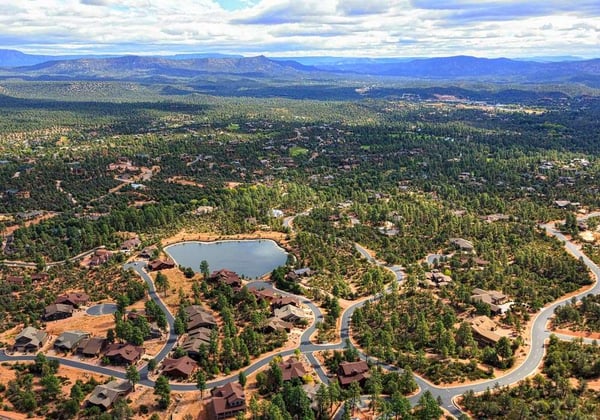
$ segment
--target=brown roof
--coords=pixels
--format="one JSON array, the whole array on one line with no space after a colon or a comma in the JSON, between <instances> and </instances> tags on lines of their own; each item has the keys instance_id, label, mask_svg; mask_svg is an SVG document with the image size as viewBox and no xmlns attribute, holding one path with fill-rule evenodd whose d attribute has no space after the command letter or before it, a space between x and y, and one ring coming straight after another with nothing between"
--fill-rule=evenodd
<instances>
[{"instance_id":1,"label":"brown roof","mask_svg":"<svg viewBox=\"0 0 600 420\"><path fill-rule=\"evenodd\" d=\"M237 382L231 382L221 387L216 388L211 391L211 395L214 397L219 397L225 400L228 406L233 405L236 401L245 400L245 394L243 389L241 385Z\"/></svg>"},{"instance_id":2,"label":"brown roof","mask_svg":"<svg viewBox=\"0 0 600 420\"><path fill-rule=\"evenodd\" d=\"M194 371L197 367L197 364L194 360L187 356L182 357L177 359L172 359L168 358L164 359L163 364L163 373L167 375L182 376L189 377Z\"/></svg>"},{"instance_id":3,"label":"brown roof","mask_svg":"<svg viewBox=\"0 0 600 420\"><path fill-rule=\"evenodd\" d=\"M273 291L269 289L250 289L249 291L259 300L265 300L271 302L274 298L275 300L275 295Z\"/></svg>"},{"instance_id":4,"label":"brown roof","mask_svg":"<svg viewBox=\"0 0 600 420\"><path fill-rule=\"evenodd\" d=\"M187 331L196 329L200 327L208 327L210 328L216 326L216 321L213 315L198 305L193 305L185 308L185 312L188 317L186 327Z\"/></svg>"},{"instance_id":5,"label":"brown roof","mask_svg":"<svg viewBox=\"0 0 600 420\"><path fill-rule=\"evenodd\" d=\"M24 277L20 276L8 276L6 279L7 282L12 284L19 285L23 285L24 283Z\"/></svg>"},{"instance_id":6,"label":"brown roof","mask_svg":"<svg viewBox=\"0 0 600 420\"><path fill-rule=\"evenodd\" d=\"M81 292L73 292L75 293L70 293L58 296L55 301L55 303L60 304L70 304L74 306L79 306L79 305L87 303L90 297L85 293Z\"/></svg>"},{"instance_id":7,"label":"brown roof","mask_svg":"<svg viewBox=\"0 0 600 420\"><path fill-rule=\"evenodd\" d=\"M288 305L292 305L297 307L300 306L300 302L296 298L288 296L284 296L276 298L272 302L272 306L277 307L282 307Z\"/></svg>"},{"instance_id":8,"label":"brown roof","mask_svg":"<svg viewBox=\"0 0 600 420\"><path fill-rule=\"evenodd\" d=\"M209 279L214 281L218 281L229 285L235 288L241 286L241 281L237 273L226 269L220 269L222 270L215 271L210 275Z\"/></svg>"},{"instance_id":9,"label":"brown roof","mask_svg":"<svg viewBox=\"0 0 600 420\"><path fill-rule=\"evenodd\" d=\"M50 276L46 273L36 273L31 275L31 280L34 281L44 280L48 280Z\"/></svg>"},{"instance_id":10,"label":"brown roof","mask_svg":"<svg viewBox=\"0 0 600 420\"><path fill-rule=\"evenodd\" d=\"M167 260L157 259L148 263L148 268L155 271L156 270L167 269L175 267L175 263L171 260Z\"/></svg>"},{"instance_id":11,"label":"brown roof","mask_svg":"<svg viewBox=\"0 0 600 420\"><path fill-rule=\"evenodd\" d=\"M101 337L92 337L88 339L81 342L78 347L78 351L85 355L90 356L94 356L100 353L102 349L106 344L107 340Z\"/></svg>"},{"instance_id":12,"label":"brown roof","mask_svg":"<svg viewBox=\"0 0 600 420\"><path fill-rule=\"evenodd\" d=\"M289 358L288 360L280 364L279 366L282 370L283 380L286 381L294 379L301 379L308 373L304 367L303 363L294 358Z\"/></svg>"},{"instance_id":13,"label":"brown roof","mask_svg":"<svg viewBox=\"0 0 600 420\"><path fill-rule=\"evenodd\" d=\"M340 385L345 386L351 383L356 381L360 382L366 379L370 376L368 364L364 361L359 361L357 362L344 362L340 363L338 371L338 378Z\"/></svg>"},{"instance_id":14,"label":"brown roof","mask_svg":"<svg viewBox=\"0 0 600 420\"><path fill-rule=\"evenodd\" d=\"M73 306L66 304L54 303L56 304L51 304L45 307L44 312L44 317L47 318L59 313L72 314L74 309Z\"/></svg>"},{"instance_id":15,"label":"brown roof","mask_svg":"<svg viewBox=\"0 0 600 420\"><path fill-rule=\"evenodd\" d=\"M144 348L130 344L116 343L112 343L108 348L105 354L106 357L110 358L117 357L127 361L131 363L139 359L144 352Z\"/></svg>"}]
</instances>

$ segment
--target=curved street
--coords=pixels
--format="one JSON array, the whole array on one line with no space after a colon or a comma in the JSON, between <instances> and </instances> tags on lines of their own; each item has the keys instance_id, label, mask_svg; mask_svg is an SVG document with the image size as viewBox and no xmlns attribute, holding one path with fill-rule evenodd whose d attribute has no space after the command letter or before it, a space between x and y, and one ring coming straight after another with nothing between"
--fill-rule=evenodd
<instances>
[{"instance_id":1,"label":"curved street","mask_svg":"<svg viewBox=\"0 0 600 420\"><path fill-rule=\"evenodd\" d=\"M556 307L572 299L564 298L545 306L535 317L531 333L531 345L529 354L520 366L503 376L474 384L451 387L436 386L415 374L415 379L420 389L419 393L411 397L410 401L415 404L423 392L430 391L435 398L440 397L442 401L442 406L455 416L459 416L462 412L454 404L454 399L469 390L480 392L497 384L501 386L513 384L534 373L542 361L545 352L544 343L552 333L545 328ZM322 381L328 383L329 379L313 353L324 350L343 349L349 336L351 317L355 310L369 301L375 300L381 296L374 295L347 308L342 315L341 324L341 342L334 344L315 345L309 340L316 330L316 323L323 320L323 315L318 307L311 301L301 296L295 296L313 311L314 321L301 335L299 349L307 358ZM169 330L167 342L155 358L160 363L173 349L177 341L177 336L174 332L174 318L163 302L155 289L153 281L145 270L146 262L127 262L122 268L134 270L147 284L149 297L157 303L166 314ZM548 233L564 243L566 250L576 258L581 259L590 270L595 278L593 287L577 295L578 299L586 295L600 293L600 268L592 261L573 243L551 225L547 224L540 227ZM79 369L125 379L124 371L102 366L93 365L74 360L50 356L47 358L58 360L61 364ZM402 280L401 266L388 266L374 259L365 248L356 244L357 251L370 261L394 272L397 282ZM249 375L267 365L276 355L270 355L256 361L243 371ZM0 354L0 361L17 361L34 360L34 355L10 356L3 351ZM207 382L207 388L219 386L238 379L235 373L229 377ZM254 281L249 283L255 287L272 289L283 295L294 296L293 294L275 289L272 284L262 281ZM141 379L139 384L153 387L155 382L148 378L147 364L140 371ZM196 391L195 385L171 383L172 391ZM397 366L379 363L384 368L390 370L400 370ZM292 355L295 350L291 349L277 354L283 356ZM288 227L294 218L285 220ZM600 213L592 213L586 217L591 217ZM569 337L559 335L559 337L569 339Z\"/></svg>"}]
</instances>

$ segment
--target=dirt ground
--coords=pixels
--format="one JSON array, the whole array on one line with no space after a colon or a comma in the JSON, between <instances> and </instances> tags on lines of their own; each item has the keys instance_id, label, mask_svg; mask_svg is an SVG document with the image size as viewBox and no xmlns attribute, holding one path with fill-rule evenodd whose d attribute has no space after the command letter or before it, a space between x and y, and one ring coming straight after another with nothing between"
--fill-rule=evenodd
<instances>
[{"instance_id":1,"label":"dirt ground","mask_svg":"<svg viewBox=\"0 0 600 420\"><path fill-rule=\"evenodd\" d=\"M189 180L184 177L180 176L173 176L175 177L168 178L167 181L173 183L185 186L195 186L200 188L204 188L204 185L195 181Z\"/></svg>"},{"instance_id":2,"label":"dirt ground","mask_svg":"<svg viewBox=\"0 0 600 420\"><path fill-rule=\"evenodd\" d=\"M270 239L285 247L288 244L287 235L281 232L267 231L256 231L252 233L232 235L221 235L217 233L195 232L184 229L178 233L161 241L163 246L165 246L184 241L205 241L230 240L253 239Z\"/></svg>"},{"instance_id":3,"label":"dirt ground","mask_svg":"<svg viewBox=\"0 0 600 420\"><path fill-rule=\"evenodd\" d=\"M592 339L596 339L600 340L600 333L591 332L585 331L575 331L567 329L554 329L551 331L561 334L577 337Z\"/></svg>"}]
</instances>

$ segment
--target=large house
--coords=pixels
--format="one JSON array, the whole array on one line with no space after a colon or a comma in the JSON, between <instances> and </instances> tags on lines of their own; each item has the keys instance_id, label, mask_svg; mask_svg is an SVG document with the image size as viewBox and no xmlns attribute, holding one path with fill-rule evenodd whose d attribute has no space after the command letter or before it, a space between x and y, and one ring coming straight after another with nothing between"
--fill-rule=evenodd
<instances>
[{"instance_id":1,"label":"large house","mask_svg":"<svg viewBox=\"0 0 600 420\"><path fill-rule=\"evenodd\" d=\"M86 332L80 331L66 331L61 334L54 342L54 349L61 351L66 352L75 350L82 341L89 338L90 334Z\"/></svg>"},{"instance_id":2,"label":"large house","mask_svg":"<svg viewBox=\"0 0 600 420\"><path fill-rule=\"evenodd\" d=\"M449 240L451 244L452 245L457 248L461 251L467 253L474 253L475 249L473 243L465 239L461 238L453 238Z\"/></svg>"},{"instance_id":3,"label":"large house","mask_svg":"<svg viewBox=\"0 0 600 420\"><path fill-rule=\"evenodd\" d=\"M237 416L237 415L246 411L246 403L244 390L240 384L236 382L231 382L223 386L216 388L211 391L212 399L210 406L210 412L214 420L218 420Z\"/></svg>"},{"instance_id":4,"label":"large house","mask_svg":"<svg viewBox=\"0 0 600 420\"><path fill-rule=\"evenodd\" d=\"M111 251L101 248L96 250L90 259L89 264L90 267L99 266L109 261L109 260L112 256L113 255Z\"/></svg>"},{"instance_id":5,"label":"large house","mask_svg":"<svg viewBox=\"0 0 600 420\"><path fill-rule=\"evenodd\" d=\"M131 383L128 381L114 380L106 384L98 385L93 391L87 401L87 406L97 406L104 410L106 410L111 407L114 402L120 397L127 395L132 387Z\"/></svg>"},{"instance_id":6,"label":"large house","mask_svg":"<svg viewBox=\"0 0 600 420\"><path fill-rule=\"evenodd\" d=\"M208 280L211 281L229 285L234 291L238 291L242 288L242 283L237 273L226 269L221 269L210 274Z\"/></svg>"},{"instance_id":7,"label":"large house","mask_svg":"<svg viewBox=\"0 0 600 420\"><path fill-rule=\"evenodd\" d=\"M261 329L265 332L281 332L285 331L285 332L289 333L293 327L292 323L284 321L279 318L275 317L271 317L266 320L265 326Z\"/></svg>"},{"instance_id":8,"label":"large house","mask_svg":"<svg viewBox=\"0 0 600 420\"><path fill-rule=\"evenodd\" d=\"M510 304L508 296L499 291L491 290L487 290L476 288L475 287L470 298L472 302L482 302L487 304L490 306L490 310L492 314L502 314L509 308Z\"/></svg>"},{"instance_id":9,"label":"large house","mask_svg":"<svg viewBox=\"0 0 600 420\"><path fill-rule=\"evenodd\" d=\"M147 266L150 271L155 271L167 269L171 269L175 267L175 263L172 260L168 259L165 260L161 259L156 259L151 261L150 261Z\"/></svg>"},{"instance_id":10,"label":"large house","mask_svg":"<svg viewBox=\"0 0 600 420\"><path fill-rule=\"evenodd\" d=\"M168 358L164 359L163 364L163 374L170 377L177 378L189 378L194 372L198 366L196 362L188 356L186 356L176 359L172 359Z\"/></svg>"},{"instance_id":11,"label":"large house","mask_svg":"<svg viewBox=\"0 0 600 420\"><path fill-rule=\"evenodd\" d=\"M47 321L51 321L69 318L73 315L74 308L70 305L66 304L55 303L45 307L44 312L43 319Z\"/></svg>"},{"instance_id":12,"label":"large house","mask_svg":"<svg viewBox=\"0 0 600 420\"><path fill-rule=\"evenodd\" d=\"M337 374L339 383L343 387L347 387L353 382L358 382L361 387L365 385L366 380L369 378L370 374L368 364L364 361L360 361L356 362L344 362L340 363Z\"/></svg>"},{"instance_id":13,"label":"large house","mask_svg":"<svg viewBox=\"0 0 600 420\"><path fill-rule=\"evenodd\" d=\"M274 316L282 320L283 321L288 322L295 323L308 318L304 311L290 304L274 310Z\"/></svg>"},{"instance_id":14,"label":"large house","mask_svg":"<svg viewBox=\"0 0 600 420\"><path fill-rule=\"evenodd\" d=\"M105 348L107 344L106 338L98 337L90 337L92 338L87 338L79 342L76 352L86 357L98 357Z\"/></svg>"},{"instance_id":15,"label":"large house","mask_svg":"<svg viewBox=\"0 0 600 420\"><path fill-rule=\"evenodd\" d=\"M283 381L289 381L297 379L301 381L303 377L308 374L302 362L294 357L290 357L289 359L279 365L282 372Z\"/></svg>"},{"instance_id":16,"label":"large house","mask_svg":"<svg viewBox=\"0 0 600 420\"><path fill-rule=\"evenodd\" d=\"M25 328L16 336L15 341L13 348L15 351L26 352L36 352L40 350L48 340L49 336L45 331L34 328L29 326Z\"/></svg>"},{"instance_id":17,"label":"large house","mask_svg":"<svg viewBox=\"0 0 600 420\"><path fill-rule=\"evenodd\" d=\"M211 338L210 340L212 330L202 327L197 329L190 331L188 335L183 342L181 346L188 356L192 358L196 358L200 357L200 349L203 345L207 350L210 344Z\"/></svg>"},{"instance_id":18,"label":"large house","mask_svg":"<svg viewBox=\"0 0 600 420\"><path fill-rule=\"evenodd\" d=\"M130 344L114 343L109 345L105 354L105 357L109 360L111 364L118 365L129 365L134 364L139 361L141 357L144 353L144 348Z\"/></svg>"},{"instance_id":19,"label":"large house","mask_svg":"<svg viewBox=\"0 0 600 420\"><path fill-rule=\"evenodd\" d=\"M291 305L296 307L300 307L300 303L298 299L290 296L282 296L276 298L271 302L271 306L273 309L280 308L281 308L287 305Z\"/></svg>"},{"instance_id":20,"label":"large house","mask_svg":"<svg viewBox=\"0 0 600 420\"><path fill-rule=\"evenodd\" d=\"M194 330L200 328L215 328L217 324L215 319L213 315L205 310L199 305L192 305L185 308L185 312L188 318L186 326L186 330L189 331Z\"/></svg>"},{"instance_id":21,"label":"large house","mask_svg":"<svg viewBox=\"0 0 600 420\"><path fill-rule=\"evenodd\" d=\"M70 293L58 296L55 301L56 304L61 304L70 305L74 307L74 308L78 308L79 306L84 305L89 301L89 297L86 293L80 292L73 292L75 293Z\"/></svg>"}]
</instances>

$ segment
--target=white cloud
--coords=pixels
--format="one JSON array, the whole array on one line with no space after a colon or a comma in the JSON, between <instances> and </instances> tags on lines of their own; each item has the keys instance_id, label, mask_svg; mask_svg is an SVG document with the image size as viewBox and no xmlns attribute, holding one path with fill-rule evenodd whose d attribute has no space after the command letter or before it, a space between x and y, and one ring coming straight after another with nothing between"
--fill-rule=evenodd
<instances>
[{"instance_id":1,"label":"white cloud","mask_svg":"<svg viewBox=\"0 0 600 420\"><path fill-rule=\"evenodd\" d=\"M213 0L0 0L0 48L14 48L29 52L54 53L64 52L107 53L221 52L278 55L414 56L436 56L458 54L468 54L480 56L575 55L594 56L599 40L600 1L584 0L569 3L556 0L532 0L527 2L512 0L328 0L263 0L259 2L239 0L242 7L235 10L226 10Z\"/></svg>"}]
</instances>

